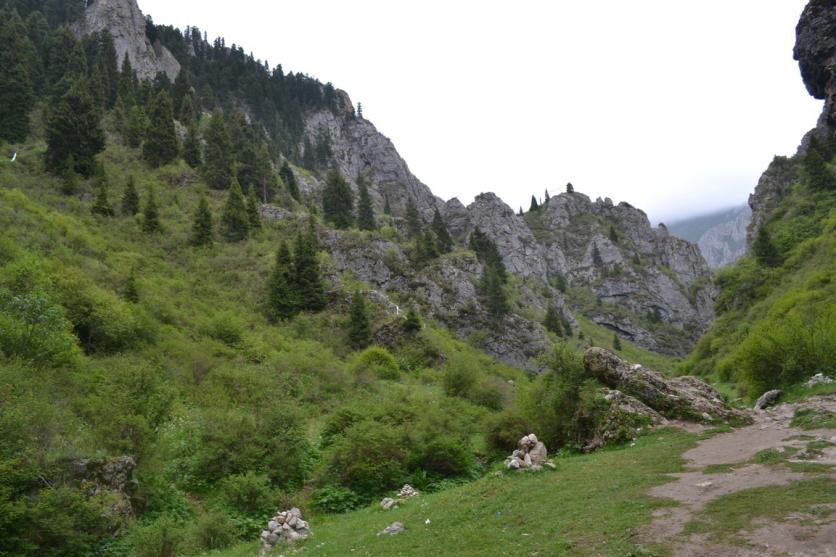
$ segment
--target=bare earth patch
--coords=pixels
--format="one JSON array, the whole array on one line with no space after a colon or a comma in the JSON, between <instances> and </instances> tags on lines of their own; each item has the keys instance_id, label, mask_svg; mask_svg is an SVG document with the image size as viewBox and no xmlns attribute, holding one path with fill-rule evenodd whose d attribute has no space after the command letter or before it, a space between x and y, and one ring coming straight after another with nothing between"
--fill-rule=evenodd
<instances>
[{"instance_id":1,"label":"bare earth patch","mask_svg":"<svg viewBox=\"0 0 836 557\"><path fill-rule=\"evenodd\" d=\"M751 555L836 556L836 513L829 513L825 519L799 515L786 517L779 522L761 519L754 522L751 531L741 533L746 546L719 545L706 534L683 535L686 526L709 502L722 496L754 488L785 485L810 477L785 467L748 463L751 459L763 451L771 450L777 453L802 451L812 439L836 443L836 430L819 430L805 431L789 425L796 409L812 407L832 411L836 410L836 397L815 397L801 403L785 404L755 413L752 425L706 439L684 454L688 471L671 475L675 481L652 488L650 496L672 499L680 506L656 510L653 522L641 531L641 538L645 543L672 544L674 556L736 556L747 557ZM829 447L803 462L836 465L836 451ZM733 465L724 473L703 473L704 468L718 465ZM836 477L832 470L828 475Z\"/></svg>"}]
</instances>

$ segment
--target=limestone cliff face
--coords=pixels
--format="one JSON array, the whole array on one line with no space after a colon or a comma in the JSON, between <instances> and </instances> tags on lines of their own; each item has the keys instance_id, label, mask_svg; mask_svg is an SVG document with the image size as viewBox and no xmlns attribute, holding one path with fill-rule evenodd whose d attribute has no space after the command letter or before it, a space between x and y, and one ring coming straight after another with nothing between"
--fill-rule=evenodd
<instances>
[{"instance_id":1,"label":"limestone cliff face","mask_svg":"<svg viewBox=\"0 0 836 557\"><path fill-rule=\"evenodd\" d=\"M152 79L160 72L164 72L173 82L180 69L180 65L171 53L161 45L152 45L145 32L146 22L136 0L91 0L88 4L83 20L78 24L77 31L81 34L87 34L109 29L113 36L120 69L126 52L139 79Z\"/></svg>"},{"instance_id":2,"label":"limestone cliff face","mask_svg":"<svg viewBox=\"0 0 836 557\"><path fill-rule=\"evenodd\" d=\"M789 192L792 186L799 178L792 167L806 152L810 141L814 136L821 144L836 138L836 0L811 0L803 11L796 28L796 43L794 49L794 58L798 61L802 78L808 91L814 98L824 100L823 111L815 128L805 135L794 158L776 157L761 178L754 192L748 200L752 211L752 219L747 232L747 245L750 250L761 227L766 221L769 214Z\"/></svg>"},{"instance_id":3,"label":"limestone cliff face","mask_svg":"<svg viewBox=\"0 0 836 557\"><path fill-rule=\"evenodd\" d=\"M384 196L388 197L393 213L399 216L404 215L409 197L414 200L425 221L431 221L435 209L443 207L443 201L435 196L430 189L413 175L391 141L377 130L371 122L355 114L352 102L345 92L337 91L337 111L319 110L307 114L305 120L305 136L313 145L324 135L329 142L335 164L346 178L353 182L362 172L371 183L370 192L377 210L383 212ZM298 147L302 150L305 138Z\"/></svg>"},{"instance_id":4,"label":"limestone cliff face","mask_svg":"<svg viewBox=\"0 0 836 557\"><path fill-rule=\"evenodd\" d=\"M691 242L696 243L710 268L717 269L733 263L745 255L746 247L747 228L751 220L752 213L749 206L741 207L686 219L668 227L672 234Z\"/></svg>"}]
</instances>

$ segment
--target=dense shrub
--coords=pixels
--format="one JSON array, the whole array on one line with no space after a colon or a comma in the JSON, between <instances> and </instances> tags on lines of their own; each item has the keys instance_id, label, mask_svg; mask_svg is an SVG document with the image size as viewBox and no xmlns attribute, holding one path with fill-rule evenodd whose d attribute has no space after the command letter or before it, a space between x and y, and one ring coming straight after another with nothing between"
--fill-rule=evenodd
<instances>
[{"instance_id":1,"label":"dense shrub","mask_svg":"<svg viewBox=\"0 0 836 557\"><path fill-rule=\"evenodd\" d=\"M70 364L76 361L79 352L76 338L72 332L72 324L66 319L63 309L52 301L45 293L39 292L15 295L0 290L0 354L10 359L19 359L24 362L39 366L57 366Z\"/></svg>"},{"instance_id":2,"label":"dense shrub","mask_svg":"<svg viewBox=\"0 0 836 557\"><path fill-rule=\"evenodd\" d=\"M333 513L341 513L350 511L359 508L367 501L362 497L350 489L334 485L326 485L316 489L312 492L312 504L315 509L322 512Z\"/></svg>"},{"instance_id":3,"label":"dense shrub","mask_svg":"<svg viewBox=\"0 0 836 557\"><path fill-rule=\"evenodd\" d=\"M467 398L477 381L479 374L478 363L467 357L459 353L452 353L444 367L443 384L445 392L448 396Z\"/></svg>"},{"instance_id":4,"label":"dense shrub","mask_svg":"<svg viewBox=\"0 0 836 557\"><path fill-rule=\"evenodd\" d=\"M424 444L416 448L410 464L412 469L419 468L432 475L449 476L456 476L466 474L473 466L474 460L470 447L464 445L460 440L445 436L439 436L430 439Z\"/></svg>"},{"instance_id":5,"label":"dense shrub","mask_svg":"<svg viewBox=\"0 0 836 557\"><path fill-rule=\"evenodd\" d=\"M172 517L162 516L155 520L142 523L133 529L127 536L126 543L130 550L131 557L175 557L180 555L185 545L186 537L184 525Z\"/></svg>"},{"instance_id":6,"label":"dense shrub","mask_svg":"<svg viewBox=\"0 0 836 557\"><path fill-rule=\"evenodd\" d=\"M269 515L276 503L274 495L274 490L267 475L249 471L243 474L232 475L221 481L218 493L219 502L227 509L243 515L250 516Z\"/></svg>"},{"instance_id":7,"label":"dense shrub","mask_svg":"<svg viewBox=\"0 0 836 557\"><path fill-rule=\"evenodd\" d=\"M382 379L397 379L399 372L399 368L397 362L394 357L389 351L382 347L376 346L372 346L362 351L356 356L352 365L352 370L356 373L370 372Z\"/></svg>"}]
</instances>

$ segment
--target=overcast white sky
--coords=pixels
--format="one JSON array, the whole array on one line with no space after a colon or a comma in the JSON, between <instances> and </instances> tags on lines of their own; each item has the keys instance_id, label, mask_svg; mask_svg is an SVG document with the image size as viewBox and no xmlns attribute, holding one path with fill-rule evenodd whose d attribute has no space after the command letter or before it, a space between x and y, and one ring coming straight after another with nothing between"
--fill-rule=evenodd
<instances>
[{"instance_id":1,"label":"overcast white sky","mask_svg":"<svg viewBox=\"0 0 836 557\"><path fill-rule=\"evenodd\" d=\"M628 202L647 211L654 223L744 203L774 154L792 154L804 133L814 126L822 105L807 94L792 56L795 26L806 0L595 0L517 0L428 0L405 2L386 0L207 1L203 0L139 0L141 9L157 22L178 26L195 25L208 32L211 41L218 34L287 71L301 71L346 90L381 132L391 138L416 175L445 200L456 196L467 205L478 192L494 191L514 208L528 207L531 194L559 193L569 180L579 192Z\"/></svg>"}]
</instances>

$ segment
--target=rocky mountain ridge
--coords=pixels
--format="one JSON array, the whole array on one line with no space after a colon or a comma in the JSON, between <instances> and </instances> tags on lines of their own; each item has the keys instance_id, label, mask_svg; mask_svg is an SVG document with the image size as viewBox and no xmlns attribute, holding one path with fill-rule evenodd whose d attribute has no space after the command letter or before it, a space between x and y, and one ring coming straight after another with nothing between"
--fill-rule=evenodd
<instances>
[{"instance_id":1,"label":"rocky mountain ridge","mask_svg":"<svg viewBox=\"0 0 836 557\"><path fill-rule=\"evenodd\" d=\"M445 203L414 175L390 141L356 111L348 94L337 89L333 105L305 112L298 150L301 154L312 145L327 144L331 164L348 178L356 192L358 176L365 175L379 219L387 200L393 216L384 218L402 235L406 230L406 208L411 199L427 226L436 210L443 216L456 243L463 249L477 227L494 242L512 278L513 301L510 316L500 324L488 318L475 287L483 270L480 263L459 250L422 270L410 269L409 248L396 241L374 241L356 247L350 233L335 233L324 241L337 273L348 272L388 295L421 304L427 314L446 322L459 336L481 338L484 349L505 361L523 367L537 367L532 361L549 346L549 337L541 323L547 308L552 305L577 327L576 312L647 349L684 356L711 322L714 291L711 273L696 246L669 235L663 225L654 230L643 212L623 202L615 207L609 199L592 201L581 193L565 193L547 200L541 210L520 216L494 194L481 194L467 207L455 198ZM88 5L84 29L89 32L109 27L115 38L120 57L126 51L143 79L164 70L171 79L180 67L161 45L151 45L144 33L144 21L135 0L97 0ZM317 207L325 184L324 174L294 166L306 205ZM278 208L266 212L280 216Z\"/></svg>"}]
</instances>

